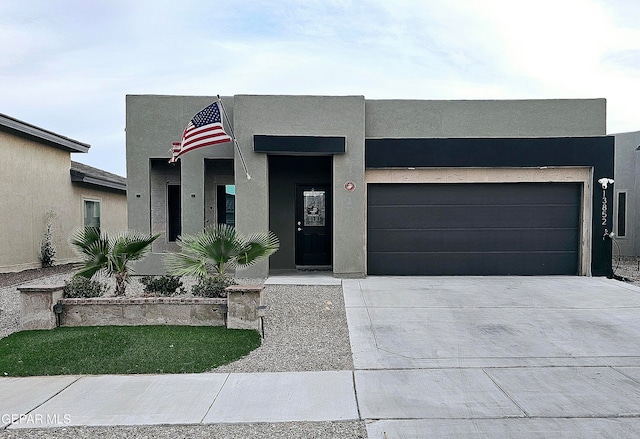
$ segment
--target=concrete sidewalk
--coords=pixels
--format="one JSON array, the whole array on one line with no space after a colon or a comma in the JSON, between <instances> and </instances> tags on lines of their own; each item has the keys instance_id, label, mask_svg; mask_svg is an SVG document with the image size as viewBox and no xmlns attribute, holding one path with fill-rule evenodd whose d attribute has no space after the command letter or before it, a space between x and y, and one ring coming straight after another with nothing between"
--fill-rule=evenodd
<instances>
[{"instance_id":1,"label":"concrete sidewalk","mask_svg":"<svg viewBox=\"0 0 640 439\"><path fill-rule=\"evenodd\" d=\"M200 374L163 375L54 376L48 377L0 378L0 428L35 428L73 426L234 423L355 420L359 418L355 397L352 371L308 372L237 374L206 373Z\"/></svg>"}]
</instances>

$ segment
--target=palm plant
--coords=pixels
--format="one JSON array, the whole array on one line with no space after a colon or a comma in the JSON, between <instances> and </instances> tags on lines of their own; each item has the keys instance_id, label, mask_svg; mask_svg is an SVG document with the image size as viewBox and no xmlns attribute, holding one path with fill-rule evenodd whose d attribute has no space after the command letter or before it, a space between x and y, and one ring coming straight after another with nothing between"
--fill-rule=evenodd
<instances>
[{"instance_id":1,"label":"palm plant","mask_svg":"<svg viewBox=\"0 0 640 439\"><path fill-rule=\"evenodd\" d=\"M144 235L137 232L128 231L109 237L107 233L101 233L97 227L85 227L76 232L71 239L72 246L82 259L82 266L74 276L79 277L91 278L99 272L115 279L115 295L125 295L126 285L132 272L129 262L141 259L150 249L151 244L161 235Z\"/></svg>"},{"instance_id":2,"label":"palm plant","mask_svg":"<svg viewBox=\"0 0 640 439\"><path fill-rule=\"evenodd\" d=\"M256 233L246 237L241 236L234 227L224 224L218 224L193 235L181 235L177 240L182 252L168 254L165 262L171 274L180 276L184 275L197 277L203 279L209 277L222 281L228 280L227 272L230 268L250 266L277 251L279 247L279 240L273 232L261 233Z\"/></svg>"}]
</instances>

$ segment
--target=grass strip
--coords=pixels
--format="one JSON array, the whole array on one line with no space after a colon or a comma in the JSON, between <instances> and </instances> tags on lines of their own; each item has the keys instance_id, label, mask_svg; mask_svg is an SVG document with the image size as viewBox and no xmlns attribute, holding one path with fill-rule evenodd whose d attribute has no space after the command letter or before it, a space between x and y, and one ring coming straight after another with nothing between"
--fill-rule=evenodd
<instances>
[{"instance_id":1,"label":"grass strip","mask_svg":"<svg viewBox=\"0 0 640 439\"><path fill-rule=\"evenodd\" d=\"M234 361L246 355L260 345L260 336L256 330L232 330L222 327L184 326L101 326L97 327L62 327L51 330L20 331L0 340L0 376L33 376L87 374L148 374L171 373L201 373Z\"/></svg>"}]
</instances>

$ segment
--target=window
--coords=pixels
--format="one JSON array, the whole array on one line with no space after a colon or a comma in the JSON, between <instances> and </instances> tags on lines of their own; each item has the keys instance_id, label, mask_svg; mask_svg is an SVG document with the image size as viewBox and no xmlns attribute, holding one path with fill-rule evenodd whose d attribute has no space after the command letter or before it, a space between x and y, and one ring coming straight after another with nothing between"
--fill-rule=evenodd
<instances>
[{"instance_id":1,"label":"window","mask_svg":"<svg viewBox=\"0 0 640 439\"><path fill-rule=\"evenodd\" d=\"M617 209L617 233L616 233L618 237L626 237L626 198L627 192L618 192Z\"/></svg>"},{"instance_id":2,"label":"window","mask_svg":"<svg viewBox=\"0 0 640 439\"><path fill-rule=\"evenodd\" d=\"M317 191L313 189L310 191L303 191L304 203L304 226L316 226L325 227L325 191Z\"/></svg>"},{"instance_id":3,"label":"window","mask_svg":"<svg viewBox=\"0 0 640 439\"><path fill-rule=\"evenodd\" d=\"M92 200L84 200L84 226L86 227L88 226L93 227L100 228L100 202Z\"/></svg>"},{"instance_id":4,"label":"window","mask_svg":"<svg viewBox=\"0 0 640 439\"><path fill-rule=\"evenodd\" d=\"M235 185L219 185L217 188L217 215L218 223L235 226Z\"/></svg>"},{"instance_id":5,"label":"window","mask_svg":"<svg viewBox=\"0 0 640 439\"><path fill-rule=\"evenodd\" d=\"M167 216L168 220L167 223L167 234L169 242L175 242L178 236L181 235L181 185L167 185L167 205L168 209Z\"/></svg>"}]
</instances>

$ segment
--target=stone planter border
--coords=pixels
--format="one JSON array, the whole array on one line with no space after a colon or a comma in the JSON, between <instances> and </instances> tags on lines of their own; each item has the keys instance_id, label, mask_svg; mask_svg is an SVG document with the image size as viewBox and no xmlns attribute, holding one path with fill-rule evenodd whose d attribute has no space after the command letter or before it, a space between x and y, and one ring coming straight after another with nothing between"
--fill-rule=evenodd
<instances>
[{"instance_id":1,"label":"stone planter border","mask_svg":"<svg viewBox=\"0 0 640 439\"><path fill-rule=\"evenodd\" d=\"M162 324L167 325L223 326L233 329L255 329L260 331L264 307L262 303L264 287L235 285L227 288L228 298L145 297L125 298L121 297L93 298L62 298L64 285L32 285L18 287L21 299L21 330L42 329L52 329L58 326L148 325ZM54 311L54 306L60 311L58 317Z\"/></svg>"}]
</instances>

